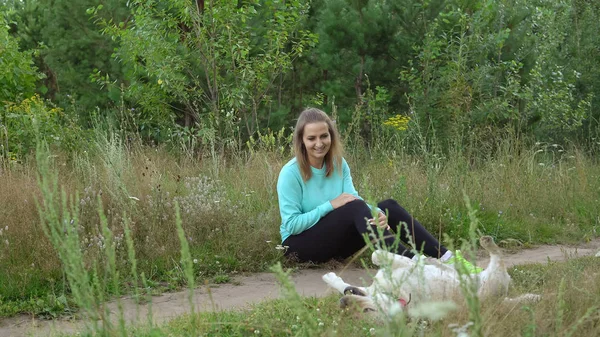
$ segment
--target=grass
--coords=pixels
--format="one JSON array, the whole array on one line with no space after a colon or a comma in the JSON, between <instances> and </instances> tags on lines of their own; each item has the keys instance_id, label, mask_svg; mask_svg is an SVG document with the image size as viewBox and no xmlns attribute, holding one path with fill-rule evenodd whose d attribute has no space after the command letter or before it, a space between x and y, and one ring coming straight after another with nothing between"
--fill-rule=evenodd
<instances>
[{"instance_id":1,"label":"grass","mask_svg":"<svg viewBox=\"0 0 600 337\"><path fill-rule=\"evenodd\" d=\"M125 144L117 139L98 135L95 144L85 152L70 156L52 156L52 169L67 196L74 197L83 265L90 269L96 260L105 261L105 233L98 208L99 198L114 245L114 268L118 274L119 292L134 292L144 287L141 277L133 277L125 230L128 225L136 262L136 274L143 275L153 292L177 289L187 284L186 268L180 262L181 242L177 234L175 204L180 206L182 229L188 242L193 274L198 281L226 282L231 274L265 270L277 262L287 263L276 246L280 243L279 218L275 188L279 168L290 158L290 154L276 151L255 150L236 157L194 158L176 155L164 148ZM493 236L499 242L516 242L521 245L545 243L572 243L596 237L600 219L600 164L575 149L567 150L547 144L537 144L531 148L505 149L501 147L494 156L472 161L462 152L444 158L437 156L416 156L400 151L347 151L356 154L347 157L353 172L355 185L362 196L374 202L391 197L396 199L434 233L444 233L454 240L468 237L470 220L463 198L463 191L468 195L480 221L479 232ZM62 296L71 292L61 263L52 244L42 230L36 203L43 196L35 177L39 168L33 160L0 174L0 204L11 207L0 207L0 224L3 229L0 244L0 316L10 316L19 312L40 313L56 316L75 307Z\"/></svg>"},{"instance_id":2,"label":"grass","mask_svg":"<svg viewBox=\"0 0 600 337\"><path fill-rule=\"evenodd\" d=\"M444 337L457 336L451 325L463 326L470 321L466 304L459 304L458 308L439 321L417 320L406 320L399 318L397 322L386 323L347 311L340 310L338 302L340 296L336 294L321 298L303 298L288 294L285 299L271 300L255 305L250 310L236 310L198 313L194 315L184 315L160 326L148 327L130 327L127 335L140 337L153 336L220 336L224 337L245 336L436 336ZM547 264L534 264L514 267L508 270L514 280L509 295L514 296L528 292L537 293L543 296L539 303L526 305L501 305L494 299L482 302L479 310L482 320L482 335L490 337L500 336L597 336L600 332L600 278L600 258L586 257Z\"/></svg>"}]
</instances>

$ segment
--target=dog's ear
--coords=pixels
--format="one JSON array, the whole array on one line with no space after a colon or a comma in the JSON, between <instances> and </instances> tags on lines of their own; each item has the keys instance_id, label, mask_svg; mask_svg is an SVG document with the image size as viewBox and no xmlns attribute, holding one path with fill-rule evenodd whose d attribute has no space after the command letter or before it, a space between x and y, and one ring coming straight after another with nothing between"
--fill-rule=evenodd
<instances>
[{"instance_id":1,"label":"dog's ear","mask_svg":"<svg viewBox=\"0 0 600 337\"><path fill-rule=\"evenodd\" d=\"M363 296L367 296L367 294L363 291L358 288L353 286L348 286L344 291L344 295L352 295Z\"/></svg>"}]
</instances>

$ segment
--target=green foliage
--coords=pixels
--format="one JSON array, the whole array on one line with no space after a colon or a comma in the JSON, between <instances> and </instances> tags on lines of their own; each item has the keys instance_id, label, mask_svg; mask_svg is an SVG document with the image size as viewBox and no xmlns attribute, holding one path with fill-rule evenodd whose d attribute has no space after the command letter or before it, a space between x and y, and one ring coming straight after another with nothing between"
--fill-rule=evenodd
<instances>
[{"instance_id":1,"label":"green foliage","mask_svg":"<svg viewBox=\"0 0 600 337\"><path fill-rule=\"evenodd\" d=\"M8 103L0 115L0 124L3 128L5 139L3 139L6 150L0 154L12 160L21 159L35 149L37 142L44 141L69 152L79 148L84 145L83 135L74 119L69 116L60 108L52 107L51 103L41 99L38 94L24 99L18 103Z\"/></svg>"},{"instance_id":2,"label":"green foliage","mask_svg":"<svg viewBox=\"0 0 600 337\"><path fill-rule=\"evenodd\" d=\"M33 297L27 300L19 301L3 301L0 297L0 316L7 317L22 313L30 313L42 318L55 319L68 313L73 309L73 303L69 303L69 301L64 294L57 296L53 294L46 294L48 295L37 297Z\"/></svg>"},{"instance_id":3,"label":"green foliage","mask_svg":"<svg viewBox=\"0 0 600 337\"><path fill-rule=\"evenodd\" d=\"M101 34L92 21L86 17L86 9L98 3L96 0L73 1L63 0L53 1L30 0L26 1L10 1L11 13L9 17L11 21L11 33L21 39L21 47L26 50L36 50L35 64L46 77L39 83L38 91L63 109L73 104L77 107L80 120L85 126L89 126L91 112L96 109L103 109L115 106L119 101L119 89L104 93L97 84L90 81L90 75L97 69L110 73L116 78L122 79L121 65L109 57L117 45L110 38ZM120 21L127 17L127 9L124 1L116 0L102 1L105 8L106 19Z\"/></svg>"},{"instance_id":4,"label":"green foliage","mask_svg":"<svg viewBox=\"0 0 600 337\"><path fill-rule=\"evenodd\" d=\"M581 29L573 22L579 19L571 1L541 1L534 6L517 0L497 1L479 1L473 2L449 1L430 24L416 59L409 62L409 66L402 74L401 79L407 83L411 89L409 97L412 110L418 115L421 128L429 137L433 136L444 144L450 142L458 146L482 142L496 142L501 135L490 137L490 128L494 134L506 127L526 135L549 141L561 141L577 130L581 130L584 120L589 120L593 95L576 89L581 74L587 70L570 61L564 51L570 31Z\"/></svg>"},{"instance_id":5,"label":"green foliage","mask_svg":"<svg viewBox=\"0 0 600 337\"><path fill-rule=\"evenodd\" d=\"M166 3L151 1L131 1L132 19L128 24L99 20L104 33L119 41L121 45L113 55L127 67L128 86L125 91L126 96L142 107L137 126L143 133L155 139L165 141L165 135L160 134L161 130L174 128L174 121L179 121L187 127L193 127L191 135L208 143L216 141L218 150L230 145L241 145L236 140L240 132L250 135L256 131L263 119L258 110L270 101L273 82L283 72L291 68L292 61L315 43L316 36L300 28L300 24L307 14L308 7L300 1L250 1L239 4L233 1L221 1L206 3L206 7L199 8L196 3L185 1L173 1ZM204 139L206 134L216 131L217 139ZM98 7L89 10L94 15L101 12Z\"/></svg>"},{"instance_id":6,"label":"green foliage","mask_svg":"<svg viewBox=\"0 0 600 337\"><path fill-rule=\"evenodd\" d=\"M14 102L25 97L29 97L34 93L36 81L44 77L37 71L32 59L33 55L32 51L20 51L19 48L18 40L9 35L8 31L8 27L3 17L0 17L0 111L7 102Z\"/></svg>"},{"instance_id":7,"label":"green foliage","mask_svg":"<svg viewBox=\"0 0 600 337\"><path fill-rule=\"evenodd\" d=\"M341 130L352 129L352 139L381 148L405 146L418 153L434 151L440 155L463 150L480 159L495 154L497 142L511 133L524 141L570 142L574 140L592 150L599 149L600 95L595 94L598 89L600 4L589 0L474 0L396 0L328 0L302 1L157 1L153 0L85 2L7 1L3 6L10 23L8 33L19 38L23 62L24 72L3 72L7 77L22 79L0 89L20 92L14 83L22 83L24 93L31 93L37 77L24 65L31 56L45 77L36 90L79 119L75 122L85 127L104 114L115 125L155 143L167 144L193 158L199 151L215 160L224 151L239 153L248 139L265 130L291 126L290 120L307 105L322 106L334 114ZM410 116L411 126L402 135L380 125L393 116ZM16 51L14 40L8 47Z\"/></svg>"}]
</instances>

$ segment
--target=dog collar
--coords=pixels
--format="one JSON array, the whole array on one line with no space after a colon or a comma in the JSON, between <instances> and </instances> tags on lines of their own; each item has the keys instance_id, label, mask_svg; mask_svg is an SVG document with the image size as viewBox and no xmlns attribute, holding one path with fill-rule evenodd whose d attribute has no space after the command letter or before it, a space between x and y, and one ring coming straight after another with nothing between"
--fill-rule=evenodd
<instances>
[{"instance_id":1,"label":"dog collar","mask_svg":"<svg viewBox=\"0 0 600 337\"><path fill-rule=\"evenodd\" d=\"M398 298L398 301L403 309L405 307L410 303L411 299L411 295L409 293L409 297L408 300L402 298Z\"/></svg>"}]
</instances>

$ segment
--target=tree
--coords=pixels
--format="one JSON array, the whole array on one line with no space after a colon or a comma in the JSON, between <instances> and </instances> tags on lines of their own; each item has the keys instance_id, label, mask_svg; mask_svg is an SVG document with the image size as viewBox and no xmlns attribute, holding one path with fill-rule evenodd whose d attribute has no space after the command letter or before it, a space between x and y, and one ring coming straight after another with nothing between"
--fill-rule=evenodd
<instances>
[{"instance_id":1,"label":"tree","mask_svg":"<svg viewBox=\"0 0 600 337\"><path fill-rule=\"evenodd\" d=\"M110 57L117 45L108 36L102 35L86 14L86 9L97 4L96 0L73 1L63 0L23 0L9 2L12 9L11 22L11 34L20 38L22 42L21 48L25 50L38 50L35 62L39 69L46 75L39 85L39 92L59 105L65 107L75 104L83 121L88 121L89 114L98 108L103 109L109 107L119 101L120 91L115 89L107 94L89 78L96 71L110 72L116 78L121 78L121 65ZM128 12L124 2L119 0L102 1L105 9L102 13L107 20L126 21Z\"/></svg>"},{"instance_id":2,"label":"tree","mask_svg":"<svg viewBox=\"0 0 600 337\"><path fill-rule=\"evenodd\" d=\"M173 125L173 120L182 120L186 127L197 126L202 137L210 137L212 131L226 139L233 136L241 125L249 136L253 134L264 118L260 112L265 103L270 101L275 82L280 75L291 68L292 61L315 43L317 37L300 27L309 7L301 1L246 1L218 0L205 2L136 0L130 2L133 17L128 24L121 23L115 24L100 20L106 34L118 40L121 44L115 54L116 58L127 67L128 84L126 94L142 107L145 121L160 120L163 125Z\"/></svg>"},{"instance_id":3,"label":"tree","mask_svg":"<svg viewBox=\"0 0 600 337\"><path fill-rule=\"evenodd\" d=\"M0 103L0 107L9 102L15 102L23 98L31 96L34 93L36 81L45 77L39 73L34 65L32 60L33 54L31 51L20 51L19 48L18 40L9 35L7 25L1 17L0 20Z\"/></svg>"}]
</instances>

